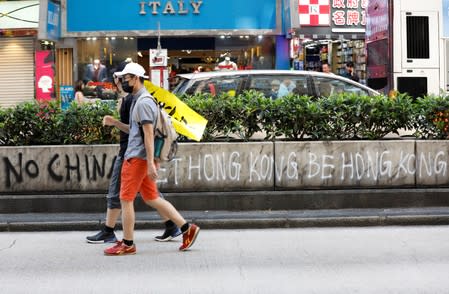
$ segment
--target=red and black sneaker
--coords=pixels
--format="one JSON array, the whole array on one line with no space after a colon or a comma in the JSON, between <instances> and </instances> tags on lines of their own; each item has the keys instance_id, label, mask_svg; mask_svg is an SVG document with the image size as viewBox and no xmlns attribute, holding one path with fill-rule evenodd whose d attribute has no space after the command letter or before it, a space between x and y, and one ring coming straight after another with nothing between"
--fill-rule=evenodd
<instances>
[{"instance_id":1,"label":"red and black sneaker","mask_svg":"<svg viewBox=\"0 0 449 294\"><path fill-rule=\"evenodd\" d=\"M189 227L187 231L183 233L183 243L180 247L179 250L184 251L191 247L195 241L200 230L200 227L192 223Z\"/></svg>"}]
</instances>

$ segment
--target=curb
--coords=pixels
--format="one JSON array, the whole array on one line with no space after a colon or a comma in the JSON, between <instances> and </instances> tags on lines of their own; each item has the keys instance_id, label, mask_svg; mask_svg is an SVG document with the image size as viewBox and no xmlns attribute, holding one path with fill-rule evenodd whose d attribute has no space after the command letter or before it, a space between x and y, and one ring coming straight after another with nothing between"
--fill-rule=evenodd
<instances>
[{"instance_id":1,"label":"curb","mask_svg":"<svg viewBox=\"0 0 449 294\"><path fill-rule=\"evenodd\" d=\"M308 217L266 217L262 216L256 217L217 217L213 218L195 217L189 218L194 222L204 229L256 229L279 228L298 228L321 227L356 227L379 226L407 226L430 225L449 225L449 210L447 215L443 213L430 215L428 214L392 215L370 215L348 216L330 216ZM75 220L53 221L49 220L43 221L22 221L18 220L11 222L0 222L0 231L5 232L59 231L93 231L98 230L103 220ZM159 219L151 219L149 220L137 220L135 227L137 229L160 229L164 227ZM121 229L121 224L118 222L118 228Z\"/></svg>"}]
</instances>

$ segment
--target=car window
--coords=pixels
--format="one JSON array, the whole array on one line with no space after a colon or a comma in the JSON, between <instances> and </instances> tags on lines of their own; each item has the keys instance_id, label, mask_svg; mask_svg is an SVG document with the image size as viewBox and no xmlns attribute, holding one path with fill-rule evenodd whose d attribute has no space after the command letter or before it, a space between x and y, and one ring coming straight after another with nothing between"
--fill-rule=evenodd
<instances>
[{"instance_id":1,"label":"car window","mask_svg":"<svg viewBox=\"0 0 449 294\"><path fill-rule=\"evenodd\" d=\"M207 93L213 96L220 95L225 93L231 96L235 96L240 90L245 79L245 76L220 76L194 81L192 85L186 90L186 94L190 95L200 93Z\"/></svg>"},{"instance_id":2,"label":"car window","mask_svg":"<svg viewBox=\"0 0 449 294\"><path fill-rule=\"evenodd\" d=\"M170 81L171 86L169 87L174 87L172 91L173 93L178 94L183 94L187 85L189 80L184 78L178 77L172 78ZM172 83L177 83L174 85L172 85Z\"/></svg>"},{"instance_id":3,"label":"car window","mask_svg":"<svg viewBox=\"0 0 449 294\"><path fill-rule=\"evenodd\" d=\"M325 96L323 97L334 95L341 93L353 93L361 95L369 95L368 91L356 85L338 79L319 77L314 77L314 81L318 96Z\"/></svg>"},{"instance_id":4,"label":"car window","mask_svg":"<svg viewBox=\"0 0 449 294\"><path fill-rule=\"evenodd\" d=\"M292 93L300 95L309 95L309 92L307 84L307 76L301 75L258 75L250 77L249 85L248 89L255 90L263 93L266 97L270 97L274 99L282 97Z\"/></svg>"}]
</instances>

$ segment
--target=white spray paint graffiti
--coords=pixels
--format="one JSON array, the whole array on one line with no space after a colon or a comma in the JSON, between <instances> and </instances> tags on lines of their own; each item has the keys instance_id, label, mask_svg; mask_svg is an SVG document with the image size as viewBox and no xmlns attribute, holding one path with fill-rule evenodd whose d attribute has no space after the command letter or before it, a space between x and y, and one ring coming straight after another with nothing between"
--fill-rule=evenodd
<instances>
[{"instance_id":1,"label":"white spray paint graffiti","mask_svg":"<svg viewBox=\"0 0 449 294\"><path fill-rule=\"evenodd\" d=\"M159 179L160 183L167 183L174 180L174 184L178 185L185 181L195 181L218 182L222 181L233 182L245 181L250 182L259 182L272 181L274 177L278 181L304 181L318 179L323 181L332 180L342 182L368 180L377 181L384 178L395 179L408 176L429 177L440 175L445 176L447 172L447 154L442 151L435 153L421 153L417 156L414 154L401 151L398 157L394 157L391 151L386 150L373 152L345 152L330 154L325 154L309 152L305 155L299 152L291 152L287 155L281 155L275 160L273 155L250 152L242 153L236 151L228 153L224 152L217 154L199 154L176 159L173 165L173 173L174 179ZM181 170L188 171L183 173Z\"/></svg>"},{"instance_id":2,"label":"white spray paint graffiti","mask_svg":"<svg viewBox=\"0 0 449 294\"><path fill-rule=\"evenodd\" d=\"M199 152L182 155L166 166L160 168L158 182L163 186L182 187L190 183L212 187L223 185L251 186L251 183L270 185L275 182L299 188L303 185L340 184L357 186L362 181L375 184L379 181L386 183L401 183L400 181L407 178L407 184L414 183L417 179L424 180L430 178L439 183L449 182L446 178L448 174L448 152L440 149L416 153L389 149L346 152L335 152L325 153L319 150L293 151L278 153L276 157L270 152L264 152L260 148L244 151L224 151L218 147L217 151ZM110 177L114 158L105 152L92 155L82 153L64 154L49 153L48 157L38 160L26 153L12 153L1 157L0 163L3 173L0 177L4 191L11 189L18 190L21 186L32 187L34 181L38 186L43 181L57 187L77 183L91 184L102 183L106 185Z\"/></svg>"}]
</instances>

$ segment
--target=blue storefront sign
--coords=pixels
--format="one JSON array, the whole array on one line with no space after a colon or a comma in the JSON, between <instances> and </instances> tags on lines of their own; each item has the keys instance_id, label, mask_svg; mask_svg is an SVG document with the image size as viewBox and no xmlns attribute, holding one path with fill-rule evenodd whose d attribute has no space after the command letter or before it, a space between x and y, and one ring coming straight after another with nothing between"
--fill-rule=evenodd
<instances>
[{"instance_id":1,"label":"blue storefront sign","mask_svg":"<svg viewBox=\"0 0 449 294\"><path fill-rule=\"evenodd\" d=\"M449 38L449 0L443 0L443 14L442 12L443 18L443 37L448 38Z\"/></svg>"},{"instance_id":2,"label":"blue storefront sign","mask_svg":"<svg viewBox=\"0 0 449 294\"><path fill-rule=\"evenodd\" d=\"M72 86L60 86L61 107L62 110L64 110L68 109L71 103L74 99L74 87Z\"/></svg>"},{"instance_id":3,"label":"blue storefront sign","mask_svg":"<svg viewBox=\"0 0 449 294\"><path fill-rule=\"evenodd\" d=\"M158 22L162 31L175 30L189 30L193 32L200 30L276 30L277 23L276 0L257 0L253 1L231 0L224 1L210 0L163 0L153 1L131 0L66 0L66 26L64 34L68 36L84 33L103 31L109 32L132 31L150 31L158 29Z\"/></svg>"},{"instance_id":4,"label":"blue storefront sign","mask_svg":"<svg viewBox=\"0 0 449 294\"><path fill-rule=\"evenodd\" d=\"M54 40L58 40L59 39L61 34L60 23L60 4L52 3L54 2L50 1L48 3L47 25L47 33L48 39Z\"/></svg>"}]
</instances>

